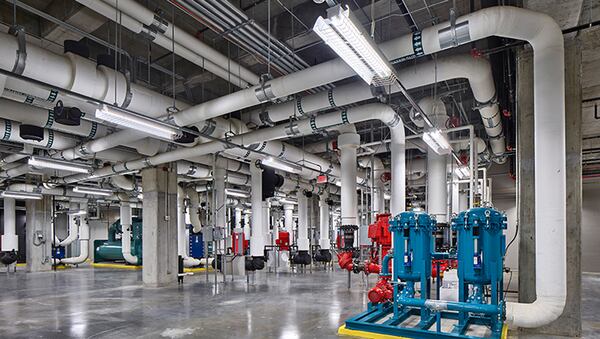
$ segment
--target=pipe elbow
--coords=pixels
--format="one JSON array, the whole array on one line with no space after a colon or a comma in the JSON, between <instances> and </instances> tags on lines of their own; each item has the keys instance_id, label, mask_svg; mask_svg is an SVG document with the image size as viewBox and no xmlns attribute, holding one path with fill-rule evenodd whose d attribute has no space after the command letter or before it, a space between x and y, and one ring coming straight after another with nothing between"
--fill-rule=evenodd
<instances>
[{"instance_id":1,"label":"pipe elbow","mask_svg":"<svg viewBox=\"0 0 600 339\"><path fill-rule=\"evenodd\" d=\"M507 303L506 310L506 323L512 328L520 327L525 328L536 328L547 325L559 318L563 313L566 301L566 295L551 297L539 297L535 302L527 304L525 303Z\"/></svg>"}]
</instances>

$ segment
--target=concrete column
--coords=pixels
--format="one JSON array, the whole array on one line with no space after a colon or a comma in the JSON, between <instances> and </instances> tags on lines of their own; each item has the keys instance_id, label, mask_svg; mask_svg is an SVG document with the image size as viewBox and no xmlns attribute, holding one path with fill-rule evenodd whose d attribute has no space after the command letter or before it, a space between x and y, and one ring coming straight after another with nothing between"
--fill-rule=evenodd
<instances>
[{"instance_id":1,"label":"concrete column","mask_svg":"<svg viewBox=\"0 0 600 339\"><path fill-rule=\"evenodd\" d=\"M518 204L517 208L519 228L519 277L518 281L519 295L519 302L530 303L536 300L535 287L535 203L534 184L535 180L534 163L534 119L533 70L533 52L529 49L520 52L518 56L517 69L517 161L517 190Z\"/></svg>"},{"instance_id":2,"label":"concrete column","mask_svg":"<svg viewBox=\"0 0 600 339\"><path fill-rule=\"evenodd\" d=\"M177 223L177 176L170 166L162 166L157 168L150 168L142 170L142 185L144 194L143 205L143 279L144 285L152 287L164 286L177 281L178 268Z\"/></svg>"},{"instance_id":3,"label":"concrete column","mask_svg":"<svg viewBox=\"0 0 600 339\"><path fill-rule=\"evenodd\" d=\"M565 41L566 139L566 179L567 257L567 297L565 309L559 319L547 326L525 331L529 332L573 337L581 335L581 207L582 203L581 190L581 50L580 40L577 39ZM520 301L529 301L535 298L535 250L533 179L533 158L531 152L533 145L529 137L533 135L533 111L529 110L530 117L526 115L519 118L518 149L520 153L518 159L524 170L520 169L519 192L526 194L519 197L519 234L520 238L519 255L519 289ZM520 58L518 89L520 103L518 116L523 115L523 109L533 105L533 95L528 95L528 91L532 92L532 76L531 55L525 51L525 57Z\"/></svg>"},{"instance_id":4,"label":"concrete column","mask_svg":"<svg viewBox=\"0 0 600 339\"><path fill-rule=\"evenodd\" d=\"M50 271L52 268L51 258L52 226L52 200L50 196L45 196L40 200L26 200L26 267L28 272L35 272Z\"/></svg>"},{"instance_id":5,"label":"concrete column","mask_svg":"<svg viewBox=\"0 0 600 339\"><path fill-rule=\"evenodd\" d=\"M16 231L16 203L14 198L4 198L3 201L4 205L3 207L4 213L3 217L4 223L4 233L1 237L1 251L3 252L18 251L18 237Z\"/></svg>"},{"instance_id":6,"label":"concrete column","mask_svg":"<svg viewBox=\"0 0 600 339\"><path fill-rule=\"evenodd\" d=\"M227 226L226 219L227 208L226 206L225 183L226 169L216 164L214 172L215 202L216 221L215 226L222 230L223 239L219 243L219 249L225 253L225 246L231 246L231 239L228 224Z\"/></svg>"}]
</instances>

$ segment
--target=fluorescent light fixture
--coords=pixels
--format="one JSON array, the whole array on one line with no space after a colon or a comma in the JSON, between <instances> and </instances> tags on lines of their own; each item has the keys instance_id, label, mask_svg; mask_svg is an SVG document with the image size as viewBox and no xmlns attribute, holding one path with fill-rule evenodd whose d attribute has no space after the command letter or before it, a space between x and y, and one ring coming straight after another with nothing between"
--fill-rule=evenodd
<instances>
[{"instance_id":1,"label":"fluorescent light fixture","mask_svg":"<svg viewBox=\"0 0 600 339\"><path fill-rule=\"evenodd\" d=\"M96 118L103 120L125 127L129 128L151 135L161 138L170 140L174 140L182 135L181 131L177 128L166 123L141 115L119 110L105 105L101 105L100 108L96 109Z\"/></svg>"},{"instance_id":2,"label":"fluorescent light fixture","mask_svg":"<svg viewBox=\"0 0 600 339\"><path fill-rule=\"evenodd\" d=\"M274 158L269 156L261 160L261 165L262 164L269 167L281 170L286 172L293 173L300 173L302 170L301 166Z\"/></svg>"},{"instance_id":3,"label":"fluorescent light fixture","mask_svg":"<svg viewBox=\"0 0 600 339\"><path fill-rule=\"evenodd\" d=\"M31 156L28 160L28 165L38 168L45 168L52 169L61 170L79 173L89 173L92 171L92 167L89 165L81 163L73 162L57 159L48 158L35 156Z\"/></svg>"},{"instance_id":4,"label":"fluorescent light fixture","mask_svg":"<svg viewBox=\"0 0 600 339\"><path fill-rule=\"evenodd\" d=\"M41 200L43 196L42 195L41 193L30 192L18 191L3 191L0 195L5 198L10 198L26 200Z\"/></svg>"},{"instance_id":5,"label":"fluorescent light fixture","mask_svg":"<svg viewBox=\"0 0 600 339\"><path fill-rule=\"evenodd\" d=\"M245 191L245 190L230 188L226 188L225 191L226 195L231 196L243 198L249 198L250 196L249 192Z\"/></svg>"},{"instance_id":6,"label":"fluorescent light fixture","mask_svg":"<svg viewBox=\"0 0 600 339\"><path fill-rule=\"evenodd\" d=\"M372 40L364 30L360 24L353 16L348 6L337 5L327 10L327 18L320 17L316 20L313 30L324 42L332 48L337 55L341 58L366 82L378 86L387 85L395 81L394 71L388 62L375 45Z\"/></svg>"},{"instance_id":7,"label":"fluorescent light fixture","mask_svg":"<svg viewBox=\"0 0 600 339\"><path fill-rule=\"evenodd\" d=\"M85 194L103 196L109 196L114 193L113 192L112 190L108 189L103 189L94 187L84 186L77 186L73 188L73 192L83 194Z\"/></svg>"},{"instance_id":8,"label":"fluorescent light fixture","mask_svg":"<svg viewBox=\"0 0 600 339\"><path fill-rule=\"evenodd\" d=\"M68 213L67 214L71 216L80 216L87 215L87 211L83 210L74 210L72 211L68 211Z\"/></svg>"},{"instance_id":9,"label":"fluorescent light fixture","mask_svg":"<svg viewBox=\"0 0 600 339\"><path fill-rule=\"evenodd\" d=\"M450 144L445 136L440 129L434 128L423 133L422 136L423 141L435 152L441 155L445 155L451 153L452 149Z\"/></svg>"},{"instance_id":10,"label":"fluorescent light fixture","mask_svg":"<svg viewBox=\"0 0 600 339\"><path fill-rule=\"evenodd\" d=\"M457 177L461 180L465 179L470 177L470 168L466 166L460 166L456 168L455 168L454 172Z\"/></svg>"}]
</instances>

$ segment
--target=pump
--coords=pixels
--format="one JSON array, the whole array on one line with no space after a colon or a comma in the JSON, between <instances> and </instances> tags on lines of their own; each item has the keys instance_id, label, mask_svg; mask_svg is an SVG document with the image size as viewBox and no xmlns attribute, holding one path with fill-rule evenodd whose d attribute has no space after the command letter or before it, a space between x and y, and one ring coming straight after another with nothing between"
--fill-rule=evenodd
<instances>
[{"instance_id":1,"label":"pump","mask_svg":"<svg viewBox=\"0 0 600 339\"><path fill-rule=\"evenodd\" d=\"M380 279L368 294L370 301L366 311L346 320L345 325L340 328L340 334L352 335L353 330L410 338L459 338L463 339L490 338L497 339L506 337L506 328L503 323L505 315L503 292L503 263L505 252L505 240L506 218L504 214L490 207L479 207L462 212L452 220L451 227L457 234L457 251L450 253L435 252L433 235L436 230L436 219L422 212L403 212L389 220L389 230L392 235L392 248L382 261ZM432 264L440 258L446 259L452 264L456 258L458 267L459 293L458 301L440 300L439 286L434 299L431 292ZM390 273L388 263L391 259L393 268Z\"/></svg>"}]
</instances>

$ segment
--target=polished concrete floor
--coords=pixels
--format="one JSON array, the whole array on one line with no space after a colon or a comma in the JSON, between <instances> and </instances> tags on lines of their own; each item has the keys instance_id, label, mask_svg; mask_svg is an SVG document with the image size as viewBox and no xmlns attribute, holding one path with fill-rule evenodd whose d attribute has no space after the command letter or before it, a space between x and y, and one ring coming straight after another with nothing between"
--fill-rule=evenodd
<instances>
[{"instance_id":1,"label":"polished concrete floor","mask_svg":"<svg viewBox=\"0 0 600 339\"><path fill-rule=\"evenodd\" d=\"M274 273L257 273L253 284L248 285L244 279L215 286L212 273L208 284L202 272L187 278L183 285L164 288L142 288L140 271L79 268L57 272L37 273L18 272L9 276L0 273L0 338L128 338L132 337L157 338L336 338L337 328L345 319L363 309L365 305L365 282L353 275L353 287L347 290L347 276L341 272L319 271L304 274ZM583 309L585 338L600 338L600 324L598 313L600 309L600 276L585 275L583 279L584 283Z\"/></svg>"}]
</instances>

